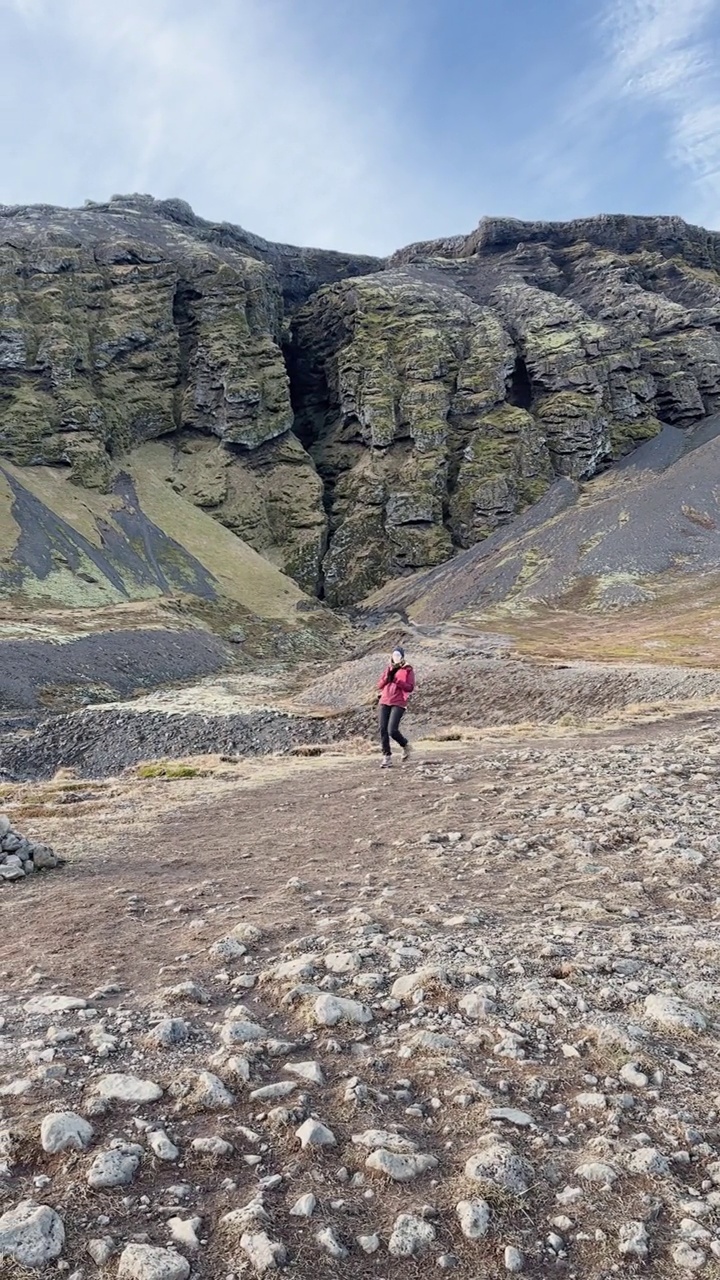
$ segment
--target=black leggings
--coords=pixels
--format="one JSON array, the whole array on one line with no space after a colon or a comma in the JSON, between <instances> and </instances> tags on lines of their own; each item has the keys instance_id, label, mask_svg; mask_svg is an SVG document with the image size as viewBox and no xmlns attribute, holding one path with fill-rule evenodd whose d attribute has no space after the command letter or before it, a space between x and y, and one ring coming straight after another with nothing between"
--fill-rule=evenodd
<instances>
[{"instance_id":1,"label":"black leggings","mask_svg":"<svg viewBox=\"0 0 720 1280\"><path fill-rule=\"evenodd\" d=\"M390 737L404 749L407 745L407 740L399 730L400 722L405 712L405 708L397 706L390 706L381 704L379 708L379 727L383 754L387 757L391 755Z\"/></svg>"}]
</instances>

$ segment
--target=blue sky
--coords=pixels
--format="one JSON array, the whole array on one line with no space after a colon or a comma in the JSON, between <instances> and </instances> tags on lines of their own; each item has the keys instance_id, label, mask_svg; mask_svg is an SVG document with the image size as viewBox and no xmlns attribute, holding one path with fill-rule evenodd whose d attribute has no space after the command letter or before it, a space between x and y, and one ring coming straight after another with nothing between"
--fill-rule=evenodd
<instances>
[{"instance_id":1,"label":"blue sky","mask_svg":"<svg viewBox=\"0 0 720 1280\"><path fill-rule=\"evenodd\" d=\"M710 227L720 228L720 0L0 0L0 201L73 205L131 190L186 198L202 216L239 223L268 238L383 254L411 241L470 231L485 214L562 220L600 212L676 213Z\"/></svg>"}]
</instances>

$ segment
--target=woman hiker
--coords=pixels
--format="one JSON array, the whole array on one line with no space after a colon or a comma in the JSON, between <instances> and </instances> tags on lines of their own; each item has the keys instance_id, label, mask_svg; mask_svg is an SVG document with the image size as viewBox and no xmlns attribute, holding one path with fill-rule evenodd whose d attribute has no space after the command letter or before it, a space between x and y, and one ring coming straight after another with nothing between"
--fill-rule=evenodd
<instances>
[{"instance_id":1,"label":"woman hiker","mask_svg":"<svg viewBox=\"0 0 720 1280\"><path fill-rule=\"evenodd\" d=\"M404 650L398 646L392 654L390 663L379 681L379 727L383 754L382 767L387 768L392 766L391 738L402 748L402 761L410 759L411 747L399 727L415 685L414 669L405 661Z\"/></svg>"}]
</instances>

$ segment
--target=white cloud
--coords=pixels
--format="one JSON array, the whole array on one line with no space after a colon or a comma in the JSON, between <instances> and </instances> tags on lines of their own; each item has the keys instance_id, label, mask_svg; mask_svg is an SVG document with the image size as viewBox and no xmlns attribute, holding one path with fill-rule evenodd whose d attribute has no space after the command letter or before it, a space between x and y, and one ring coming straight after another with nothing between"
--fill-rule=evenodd
<instances>
[{"instance_id":1,"label":"white cloud","mask_svg":"<svg viewBox=\"0 0 720 1280\"><path fill-rule=\"evenodd\" d=\"M720 18L719 0L609 0L602 27L607 44L606 94L618 93L625 102L660 111L665 122L667 159L686 173L692 185L692 195L687 204L688 215L714 226L720 225L720 84L716 27L714 39L710 30L711 20Z\"/></svg>"},{"instance_id":2,"label":"white cloud","mask_svg":"<svg viewBox=\"0 0 720 1280\"><path fill-rule=\"evenodd\" d=\"M114 191L145 190L160 196L181 195L207 216L237 221L270 238L388 253L403 237L412 199L398 158L403 152L389 93L381 99L353 68L352 55L337 69L320 65L313 48L314 32L294 0L63 0L0 0L32 28L34 58L46 54L50 67L40 87L34 67L15 57L7 95L20 93L37 114L37 127L24 131L23 156L9 154L18 139L4 143L16 172L33 175L35 184L30 194L4 198L58 200L57 190L84 184L83 196L100 199ZM43 164L47 189L35 193Z\"/></svg>"}]
</instances>

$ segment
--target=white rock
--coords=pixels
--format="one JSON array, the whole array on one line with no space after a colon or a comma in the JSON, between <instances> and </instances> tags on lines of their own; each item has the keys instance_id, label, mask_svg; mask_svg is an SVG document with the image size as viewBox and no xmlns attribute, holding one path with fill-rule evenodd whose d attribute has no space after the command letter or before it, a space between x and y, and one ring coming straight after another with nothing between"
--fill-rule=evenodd
<instances>
[{"instance_id":1,"label":"white rock","mask_svg":"<svg viewBox=\"0 0 720 1280\"><path fill-rule=\"evenodd\" d=\"M197 1234L201 1226L202 1218L196 1217L183 1220L179 1217L174 1217L168 1220L167 1226L170 1232L172 1241L194 1252L200 1247L200 1241Z\"/></svg>"},{"instance_id":2,"label":"white rock","mask_svg":"<svg viewBox=\"0 0 720 1280\"><path fill-rule=\"evenodd\" d=\"M63 1222L59 1215L47 1205L41 1205L31 1200L24 1200L0 1217L0 1259L8 1258L25 1267L38 1268L59 1257L65 1244L65 1232Z\"/></svg>"},{"instance_id":3,"label":"white rock","mask_svg":"<svg viewBox=\"0 0 720 1280\"><path fill-rule=\"evenodd\" d=\"M468 1239L475 1240L485 1236L489 1228L491 1210L489 1204L483 1199L460 1201L455 1208L463 1235Z\"/></svg>"},{"instance_id":4,"label":"white rock","mask_svg":"<svg viewBox=\"0 0 720 1280\"><path fill-rule=\"evenodd\" d=\"M286 1063L283 1069L286 1073L294 1075L307 1082L318 1085L325 1085L325 1079L320 1062L314 1061L307 1061L298 1063Z\"/></svg>"},{"instance_id":5,"label":"white rock","mask_svg":"<svg viewBox=\"0 0 720 1280\"><path fill-rule=\"evenodd\" d=\"M323 1026L334 1026L339 1023L364 1024L372 1021L373 1017L371 1010L365 1005L355 1000L337 997L326 992L317 997L313 1007L313 1013L316 1024Z\"/></svg>"},{"instance_id":6,"label":"white rock","mask_svg":"<svg viewBox=\"0 0 720 1280\"><path fill-rule=\"evenodd\" d=\"M25 1012L29 1014L54 1014L87 1008L87 1001L81 998L54 995L32 997L24 1006Z\"/></svg>"},{"instance_id":7,"label":"white rock","mask_svg":"<svg viewBox=\"0 0 720 1280\"><path fill-rule=\"evenodd\" d=\"M649 1020L660 1027L670 1031L680 1031L701 1032L705 1030L707 1025L706 1019L701 1012L677 997L658 994L652 994L647 996L644 1003L645 1013Z\"/></svg>"},{"instance_id":8,"label":"white rock","mask_svg":"<svg viewBox=\"0 0 720 1280\"><path fill-rule=\"evenodd\" d=\"M648 1076L638 1069L635 1063L627 1063L621 1069L619 1073L620 1079L632 1088L643 1088L647 1087L649 1080Z\"/></svg>"},{"instance_id":9,"label":"white rock","mask_svg":"<svg viewBox=\"0 0 720 1280\"><path fill-rule=\"evenodd\" d=\"M82 1117L72 1112L55 1112L47 1115L43 1120L41 1126L41 1144L44 1151L51 1154L67 1150L81 1151L86 1149L92 1140L94 1131L91 1125Z\"/></svg>"},{"instance_id":10,"label":"white rock","mask_svg":"<svg viewBox=\"0 0 720 1280\"><path fill-rule=\"evenodd\" d=\"M507 1246L504 1251L504 1266L506 1271L510 1273L515 1274L522 1272L524 1265L524 1258L522 1252L513 1246Z\"/></svg>"},{"instance_id":11,"label":"white rock","mask_svg":"<svg viewBox=\"0 0 720 1280\"><path fill-rule=\"evenodd\" d=\"M272 974L275 979L283 980L310 979L315 975L319 957L313 954L305 954L292 960L282 962L274 967Z\"/></svg>"},{"instance_id":12,"label":"white rock","mask_svg":"<svg viewBox=\"0 0 720 1280\"><path fill-rule=\"evenodd\" d=\"M648 1176L661 1177L670 1175L671 1169L669 1161L656 1147L642 1147L630 1155L627 1162L627 1166L630 1172Z\"/></svg>"},{"instance_id":13,"label":"white rock","mask_svg":"<svg viewBox=\"0 0 720 1280\"><path fill-rule=\"evenodd\" d=\"M380 1129L370 1129L361 1133L352 1135L352 1143L372 1151L383 1148L391 1152L399 1154L416 1152L417 1144L408 1138L396 1133Z\"/></svg>"},{"instance_id":14,"label":"white rock","mask_svg":"<svg viewBox=\"0 0 720 1280\"><path fill-rule=\"evenodd\" d=\"M577 1167L575 1171L577 1177L584 1181L595 1184L603 1184L609 1187L616 1180L618 1175L616 1170L608 1164L603 1162L587 1162Z\"/></svg>"},{"instance_id":15,"label":"white rock","mask_svg":"<svg viewBox=\"0 0 720 1280\"><path fill-rule=\"evenodd\" d=\"M265 1232L250 1233L246 1232L241 1236L240 1245L257 1274L263 1274L267 1271L277 1269L283 1265L286 1259L286 1251L283 1245L278 1242L271 1241Z\"/></svg>"},{"instance_id":16,"label":"white rock","mask_svg":"<svg viewBox=\"0 0 720 1280\"><path fill-rule=\"evenodd\" d=\"M270 1033L267 1029L249 1020L232 1020L225 1023L221 1031L221 1042L228 1047L270 1039Z\"/></svg>"},{"instance_id":17,"label":"white rock","mask_svg":"<svg viewBox=\"0 0 720 1280\"><path fill-rule=\"evenodd\" d=\"M231 937L225 937L216 941L210 948L210 955L225 960L233 960L238 959L247 954L247 948L235 938Z\"/></svg>"},{"instance_id":18,"label":"white rock","mask_svg":"<svg viewBox=\"0 0 720 1280\"><path fill-rule=\"evenodd\" d=\"M632 1256L645 1260L648 1255L649 1237L644 1224L640 1221L629 1221L620 1226L618 1234L618 1243L619 1253L624 1256Z\"/></svg>"},{"instance_id":19,"label":"white rock","mask_svg":"<svg viewBox=\"0 0 720 1280\"><path fill-rule=\"evenodd\" d=\"M225 1086L220 1078L213 1073L206 1071L201 1071L196 1073L188 1101L192 1106L207 1110L226 1110L232 1107L235 1101L234 1096Z\"/></svg>"},{"instance_id":20,"label":"white rock","mask_svg":"<svg viewBox=\"0 0 720 1280\"><path fill-rule=\"evenodd\" d=\"M127 1185L132 1182L139 1167L143 1149L135 1144L127 1144L119 1143L117 1147L99 1153L88 1170L87 1179L88 1184L92 1189L109 1188Z\"/></svg>"},{"instance_id":21,"label":"white rock","mask_svg":"<svg viewBox=\"0 0 720 1280\"><path fill-rule=\"evenodd\" d=\"M89 1240L87 1247L88 1254L98 1267L104 1267L110 1259L113 1253L114 1247L114 1242L112 1237L93 1238Z\"/></svg>"},{"instance_id":22,"label":"white rock","mask_svg":"<svg viewBox=\"0 0 720 1280\"><path fill-rule=\"evenodd\" d=\"M250 1099L256 1101L268 1101L277 1100L288 1096L298 1088L296 1081L281 1081L275 1083L259 1087L251 1091L249 1095Z\"/></svg>"},{"instance_id":23,"label":"white rock","mask_svg":"<svg viewBox=\"0 0 720 1280\"><path fill-rule=\"evenodd\" d=\"M581 1110L604 1110L607 1105L607 1100L603 1093L596 1091L578 1093L575 1097L575 1103Z\"/></svg>"},{"instance_id":24,"label":"white rock","mask_svg":"<svg viewBox=\"0 0 720 1280\"><path fill-rule=\"evenodd\" d=\"M195 1138L191 1143L192 1149L202 1154L209 1154L214 1156L223 1157L232 1154L234 1149L233 1144L217 1136Z\"/></svg>"},{"instance_id":25,"label":"white rock","mask_svg":"<svg viewBox=\"0 0 720 1280\"><path fill-rule=\"evenodd\" d=\"M298 1199L290 1210L291 1216L294 1216L307 1218L311 1217L316 1207L317 1203L316 1197L311 1193L306 1193L298 1198Z\"/></svg>"},{"instance_id":26,"label":"white rock","mask_svg":"<svg viewBox=\"0 0 720 1280\"><path fill-rule=\"evenodd\" d=\"M146 1039L149 1046L161 1048L174 1048L187 1042L189 1035L189 1028L187 1022L181 1018L166 1018L154 1025L148 1033Z\"/></svg>"},{"instance_id":27,"label":"white rock","mask_svg":"<svg viewBox=\"0 0 720 1280\"><path fill-rule=\"evenodd\" d=\"M391 989L391 994L394 999L405 1000L412 996L415 991L434 983L447 984L447 972L441 968L428 966L412 972L402 975L395 980Z\"/></svg>"},{"instance_id":28,"label":"white rock","mask_svg":"<svg viewBox=\"0 0 720 1280\"><path fill-rule=\"evenodd\" d=\"M180 1153L178 1149L171 1141L163 1128L150 1131L148 1135L148 1142L151 1150L158 1159L168 1162L173 1162L178 1159Z\"/></svg>"},{"instance_id":29,"label":"white rock","mask_svg":"<svg viewBox=\"0 0 720 1280\"><path fill-rule=\"evenodd\" d=\"M328 1226L316 1232L316 1240L323 1249L333 1257L337 1259L342 1259L348 1257L348 1251L341 1243L338 1239L332 1227Z\"/></svg>"},{"instance_id":30,"label":"white rock","mask_svg":"<svg viewBox=\"0 0 720 1280\"><path fill-rule=\"evenodd\" d=\"M308 1118L296 1131L296 1136L300 1141L302 1147L332 1146L336 1145L336 1139L331 1130L318 1121Z\"/></svg>"},{"instance_id":31,"label":"white rock","mask_svg":"<svg viewBox=\"0 0 720 1280\"><path fill-rule=\"evenodd\" d=\"M467 1161L465 1167L465 1175L474 1182L491 1183L515 1195L524 1195L533 1181L534 1173L532 1166L527 1160L516 1152L510 1144L488 1136L481 1150Z\"/></svg>"},{"instance_id":32,"label":"white rock","mask_svg":"<svg viewBox=\"0 0 720 1280\"><path fill-rule=\"evenodd\" d=\"M397 1154L384 1149L378 1149L369 1156L365 1163L366 1168L383 1174L395 1181L402 1182L413 1180L422 1174L437 1167L438 1161L432 1156L424 1154Z\"/></svg>"},{"instance_id":33,"label":"white rock","mask_svg":"<svg viewBox=\"0 0 720 1280\"><path fill-rule=\"evenodd\" d=\"M141 1079L131 1074L113 1073L100 1077L95 1084L95 1092L102 1098L106 1100L133 1103L148 1103L156 1101L162 1096L163 1090L153 1081Z\"/></svg>"},{"instance_id":34,"label":"white rock","mask_svg":"<svg viewBox=\"0 0 720 1280\"><path fill-rule=\"evenodd\" d=\"M502 1121L520 1127L528 1127L535 1124L533 1117L526 1112L512 1108L489 1108L486 1116L490 1120Z\"/></svg>"},{"instance_id":35,"label":"white rock","mask_svg":"<svg viewBox=\"0 0 720 1280\"><path fill-rule=\"evenodd\" d=\"M390 1254L395 1257L406 1258L421 1254L435 1241L435 1229L430 1223L414 1215L406 1213L400 1213L395 1220L388 1247Z\"/></svg>"},{"instance_id":36,"label":"white rock","mask_svg":"<svg viewBox=\"0 0 720 1280\"><path fill-rule=\"evenodd\" d=\"M465 994L458 1002L458 1008L466 1017L477 1020L495 1012L495 1003L484 987L478 987Z\"/></svg>"},{"instance_id":37,"label":"white rock","mask_svg":"<svg viewBox=\"0 0 720 1280\"><path fill-rule=\"evenodd\" d=\"M249 922L238 922L230 931L230 936L236 938L244 943L251 944L261 941L263 934L263 930L258 926Z\"/></svg>"},{"instance_id":38,"label":"white rock","mask_svg":"<svg viewBox=\"0 0 720 1280\"><path fill-rule=\"evenodd\" d=\"M706 1261L706 1254L700 1249L694 1248L685 1241L678 1241L672 1245L671 1253L672 1259L676 1266L683 1270L696 1271L702 1268Z\"/></svg>"},{"instance_id":39,"label":"white rock","mask_svg":"<svg viewBox=\"0 0 720 1280\"><path fill-rule=\"evenodd\" d=\"M354 973L360 970L362 966L362 958L359 953L355 952L346 951L342 952L327 953L324 958L325 969L329 972L335 974L349 974Z\"/></svg>"},{"instance_id":40,"label":"white rock","mask_svg":"<svg viewBox=\"0 0 720 1280\"><path fill-rule=\"evenodd\" d=\"M633 807L634 802L632 796L628 794L622 793L612 797L602 806L606 811L612 813L622 813L627 811Z\"/></svg>"},{"instance_id":41,"label":"white rock","mask_svg":"<svg viewBox=\"0 0 720 1280\"><path fill-rule=\"evenodd\" d=\"M369 1255L374 1254L380 1248L380 1238L376 1233L371 1235L361 1235L356 1237L357 1243L364 1252Z\"/></svg>"},{"instance_id":42,"label":"white rock","mask_svg":"<svg viewBox=\"0 0 720 1280\"><path fill-rule=\"evenodd\" d=\"M190 1265L187 1260L171 1250L156 1247L146 1244L129 1244L124 1248L119 1261L117 1280L186 1280L190 1274Z\"/></svg>"}]
</instances>

